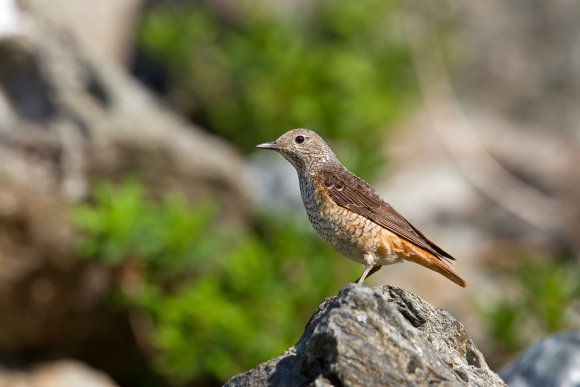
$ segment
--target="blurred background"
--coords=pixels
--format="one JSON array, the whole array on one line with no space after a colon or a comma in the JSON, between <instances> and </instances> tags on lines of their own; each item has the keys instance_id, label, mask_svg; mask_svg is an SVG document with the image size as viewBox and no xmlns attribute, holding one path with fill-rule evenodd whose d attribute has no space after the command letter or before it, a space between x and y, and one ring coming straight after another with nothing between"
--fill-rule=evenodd
<instances>
[{"instance_id":1,"label":"blurred background","mask_svg":"<svg viewBox=\"0 0 580 387\"><path fill-rule=\"evenodd\" d=\"M465 291L435 273L407 263L385 268L368 280L367 285L395 284L456 315L496 371L532 344L559 331L580 329L580 38L580 4L571 1L454 3L441 1L257 0L99 0L0 0L0 384L58 385L139 386L215 386L294 345L315 308L361 274L363 268L334 252L312 231L303 210L294 169L280 156L253 148L297 126L313 129L326 138L344 164L375 186L387 201L432 239L458 259L455 266L470 285Z\"/></svg>"}]
</instances>

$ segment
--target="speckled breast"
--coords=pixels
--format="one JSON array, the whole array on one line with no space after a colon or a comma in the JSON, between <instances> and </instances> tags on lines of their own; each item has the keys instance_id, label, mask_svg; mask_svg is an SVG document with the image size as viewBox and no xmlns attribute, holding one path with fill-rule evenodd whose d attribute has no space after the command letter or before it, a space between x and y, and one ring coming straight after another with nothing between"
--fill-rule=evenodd
<instances>
[{"instance_id":1,"label":"speckled breast","mask_svg":"<svg viewBox=\"0 0 580 387\"><path fill-rule=\"evenodd\" d=\"M375 254L381 245L382 233L382 228L378 225L364 217L335 204L322 185L317 184L315 179L309 179L304 176L299 176L301 194L306 211L311 224L321 237L342 254L355 261L365 264L364 255L368 253Z\"/></svg>"}]
</instances>

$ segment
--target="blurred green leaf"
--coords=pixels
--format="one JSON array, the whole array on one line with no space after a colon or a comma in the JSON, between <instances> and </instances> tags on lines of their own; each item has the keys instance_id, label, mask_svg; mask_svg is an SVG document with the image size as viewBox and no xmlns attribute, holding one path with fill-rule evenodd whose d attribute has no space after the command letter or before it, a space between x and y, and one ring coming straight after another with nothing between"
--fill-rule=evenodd
<instances>
[{"instance_id":1,"label":"blurred green leaf","mask_svg":"<svg viewBox=\"0 0 580 387\"><path fill-rule=\"evenodd\" d=\"M347 266L329 265L336 255L311 231L307 232L294 223L260 218L260 230L245 232L231 230L216 220L216 205L209 199L199 201L192 205L177 196L169 196L159 203L148 200L140 183L133 179L117 186L104 183L96 185L93 203L78 206L73 212L73 219L82 233L78 244L81 257L117 267L121 274L113 295L120 306L137 311L151 321L153 328L150 339L159 350L150 356L160 372L176 383L184 383L208 376L224 381L236 374L280 353L298 339L308 318L322 298L334 293L347 279L340 269Z\"/></svg>"},{"instance_id":2,"label":"blurred green leaf","mask_svg":"<svg viewBox=\"0 0 580 387\"><path fill-rule=\"evenodd\" d=\"M545 335L567 329L573 328L567 319L568 311L572 304L580 295L580 268L575 263L559 259L555 259L541 263L529 262L503 273L514 281L517 289L514 294L480 308L486 323L487 329L496 346L506 351L513 353L526 347Z\"/></svg>"},{"instance_id":3,"label":"blurred green leaf","mask_svg":"<svg viewBox=\"0 0 580 387\"><path fill-rule=\"evenodd\" d=\"M384 137L386 128L402 115L416 98L417 91L409 53L402 39L394 1L365 0L357 1L338 0L319 4L303 17L292 18L262 11L253 13L241 6L235 8L239 14L225 20L215 8L203 2L165 5L146 13L140 36L142 45L167 64L173 79L173 89L180 98L179 106L197 122L231 140L245 150L253 150L256 144L273 139L290 128L305 127L317 130L324 136L346 144L349 150L344 157L346 163L356 171L364 171L367 176L372 175L384 160L377 144Z\"/></svg>"}]
</instances>

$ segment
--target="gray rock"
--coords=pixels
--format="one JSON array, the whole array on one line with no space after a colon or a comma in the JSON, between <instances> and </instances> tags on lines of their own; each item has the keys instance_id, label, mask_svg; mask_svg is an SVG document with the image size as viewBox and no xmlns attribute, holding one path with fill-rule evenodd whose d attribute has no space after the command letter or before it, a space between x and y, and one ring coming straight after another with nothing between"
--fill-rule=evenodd
<instances>
[{"instance_id":1,"label":"gray rock","mask_svg":"<svg viewBox=\"0 0 580 387\"><path fill-rule=\"evenodd\" d=\"M504 382L490 369L461 324L446 311L432 306L414 295L394 286L371 288L350 284L343 288L337 296L325 300L311 318L300 341L280 356L259 365L255 368L232 378L225 386L386 386L401 385L478 386L505 386Z\"/></svg>"},{"instance_id":2,"label":"gray rock","mask_svg":"<svg viewBox=\"0 0 580 387\"><path fill-rule=\"evenodd\" d=\"M76 201L86 199L93 181L100 178L120 179L128 174L140 176L155 197L169 191L177 191L193 201L210 196L215 198L223 212L219 215L245 224L251 206L247 183L244 178L245 161L231 145L185 121L162 104L116 62L107 60L107 55L90 55L94 50L83 45L86 41L81 37L69 34L76 30L65 21L75 17L53 17L63 11L45 2L26 0L20 13L20 27L15 33L0 36L0 158L0 173L42 196L55 196L64 201ZM83 19L76 22L84 29L92 22ZM92 20L96 15L85 11L85 18Z\"/></svg>"},{"instance_id":3,"label":"gray rock","mask_svg":"<svg viewBox=\"0 0 580 387\"><path fill-rule=\"evenodd\" d=\"M504 368L500 373L503 379L512 387L541 387L545 386L556 387L567 387L580 386L580 331L560 334L543 340L529 348L518 360Z\"/></svg>"}]
</instances>

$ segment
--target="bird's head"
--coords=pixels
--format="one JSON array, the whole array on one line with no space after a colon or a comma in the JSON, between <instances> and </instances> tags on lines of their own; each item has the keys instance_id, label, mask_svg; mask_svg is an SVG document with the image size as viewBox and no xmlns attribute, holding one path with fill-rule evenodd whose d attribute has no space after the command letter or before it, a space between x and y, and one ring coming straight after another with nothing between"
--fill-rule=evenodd
<instances>
[{"instance_id":1,"label":"bird's head","mask_svg":"<svg viewBox=\"0 0 580 387\"><path fill-rule=\"evenodd\" d=\"M287 132L274 141L269 143L258 144L256 148L274 150L278 152L285 158L298 170L305 168L310 168L324 163L328 161L335 160L335 155L323 139L316 132L306 129L295 129Z\"/></svg>"}]
</instances>

